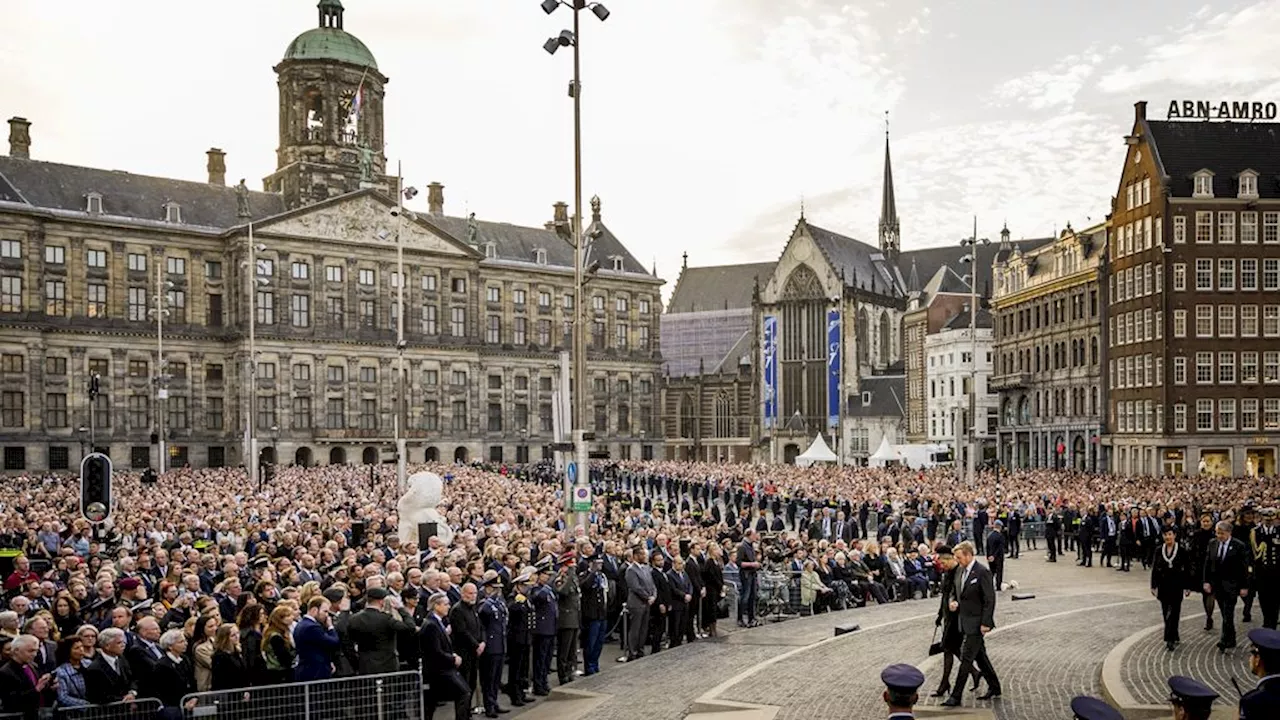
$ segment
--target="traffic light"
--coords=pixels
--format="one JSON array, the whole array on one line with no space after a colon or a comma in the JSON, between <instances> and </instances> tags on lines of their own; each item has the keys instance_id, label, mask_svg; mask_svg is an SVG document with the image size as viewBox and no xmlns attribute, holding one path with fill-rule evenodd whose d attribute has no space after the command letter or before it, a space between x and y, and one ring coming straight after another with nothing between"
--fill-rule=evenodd
<instances>
[{"instance_id":1,"label":"traffic light","mask_svg":"<svg viewBox=\"0 0 1280 720\"><path fill-rule=\"evenodd\" d=\"M109 457L100 453L92 453L85 456L81 464L81 513L84 518L92 523L102 523L110 516L112 505L111 487L112 465Z\"/></svg>"}]
</instances>

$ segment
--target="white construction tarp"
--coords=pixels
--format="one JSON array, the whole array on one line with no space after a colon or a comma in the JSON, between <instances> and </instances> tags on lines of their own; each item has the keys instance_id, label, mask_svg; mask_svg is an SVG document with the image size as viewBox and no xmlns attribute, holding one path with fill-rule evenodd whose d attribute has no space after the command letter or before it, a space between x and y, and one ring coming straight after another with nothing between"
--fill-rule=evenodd
<instances>
[{"instance_id":1,"label":"white construction tarp","mask_svg":"<svg viewBox=\"0 0 1280 720\"><path fill-rule=\"evenodd\" d=\"M829 462L833 463L838 462L838 457L833 453L825 442L821 434L818 434L813 442L807 450L802 454L796 457L795 462L796 466L806 467L818 462Z\"/></svg>"}]
</instances>

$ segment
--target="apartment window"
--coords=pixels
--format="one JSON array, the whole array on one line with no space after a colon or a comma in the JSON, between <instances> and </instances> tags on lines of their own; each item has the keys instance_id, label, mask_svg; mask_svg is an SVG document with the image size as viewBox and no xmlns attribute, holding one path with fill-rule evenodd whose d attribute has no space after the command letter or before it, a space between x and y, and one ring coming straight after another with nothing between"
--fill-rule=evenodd
<instances>
[{"instance_id":1,"label":"apartment window","mask_svg":"<svg viewBox=\"0 0 1280 720\"><path fill-rule=\"evenodd\" d=\"M311 381L311 367L310 365L298 363L292 366L292 375L294 381L307 382Z\"/></svg>"},{"instance_id":2,"label":"apartment window","mask_svg":"<svg viewBox=\"0 0 1280 720\"><path fill-rule=\"evenodd\" d=\"M257 378L269 380L275 380L277 373L277 365L273 362L258 362Z\"/></svg>"},{"instance_id":3,"label":"apartment window","mask_svg":"<svg viewBox=\"0 0 1280 720\"><path fill-rule=\"evenodd\" d=\"M344 328L344 304L342 298L331 297L325 299L327 321L329 326L338 329Z\"/></svg>"},{"instance_id":4,"label":"apartment window","mask_svg":"<svg viewBox=\"0 0 1280 720\"><path fill-rule=\"evenodd\" d=\"M362 327L372 328L376 326L376 300L359 300L359 313L360 323Z\"/></svg>"},{"instance_id":5,"label":"apartment window","mask_svg":"<svg viewBox=\"0 0 1280 720\"><path fill-rule=\"evenodd\" d=\"M1181 402L1173 406L1173 430L1176 432L1185 432L1187 428L1187 406Z\"/></svg>"},{"instance_id":6,"label":"apartment window","mask_svg":"<svg viewBox=\"0 0 1280 720\"><path fill-rule=\"evenodd\" d=\"M615 348L621 350L626 350L629 346L629 325L625 323L617 323L615 326Z\"/></svg>"},{"instance_id":7,"label":"apartment window","mask_svg":"<svg viewBox=\"0 0 1280 720\"><path fill-rule=\"evenodd\" d=\"M1197 291L1213 291L1213 260L1206 258L1198 258L1196 262L1195 282Z\"/></svg>"},{"instance_id":8,"label":"apartment window","mask_svg":"<svg viewBox=\"0 0 1280 720\"><path fill-rule=\"evenodd\" d=\"M522 307L526 304L527 294L525 290L521 289L517 289L513 291L513 303L515 306Z\"/></svg>"},{"instance_id":9,"label":"apartment window","mask_svg":"<svg viewBox=\"0 0 1280 720\"><path fill-rule=\"evenodd\" d=\"M1256 180L1256 176L1251 173L1244 173L1239 177L1238 192L1239 197L1244 198L1252 198L1258 195Z\"/></svg>"},{"instance_id":10,"label":"apartment window","mask_svg":"<svg viewBox=\"0 0 1280 720\"><path fill-rule=\"evenodd\" d=\"M1236 354L1232 351L1226 351L1218 353L1218 384L1234 384L1236 381Z\"/></svg>"},{"instance_id":11,"label":"apartment window","mask_svg":"<svg viewBox=\"0 0 1280 720\"><path fill-rule=\"evenodd\" d=\"M303 294L294 294L291 299L291 320L294 327L304 328L310 326L310 296Z\"/></svg>"},{"instance_id":12,"label":"apartment window","mask_svg":"<svg viewBox=\"0 0 1280 720\"><path fill-rule=\"evenodd\" d=\"M434 305L424 305L422 309L422 330L423 334L434 336L438 334L438 307Z\"/></svg>"},{"instance_id":13,"label":"apartment window","mask_svg":"<svg viewBox=\"0 0 1280 720\"><path fill-rule=\"evenodd\" d=\"M451 279L451 289L453 293L466 293L467 289L466 277L455 277Z\"/></svg>"},{"instance_id":14,"label":"apartment window","mask_svg":"<svg viewBox=\"0 0 1280 720\"><path fill-rule=\"evenodd\" d=\"M1218 401L1218 430L1226 432L1236 430L1236 399L1224 398Z\"/></svg>"},{"instance_id":15,"label":"apartment window","mask_svg":"<svg viewBox=\"0 0 1280 720\"><path fill-rule=\"evenodd\" d=\"M650 348L650 328L646 325L641 325L638 329L638 347L646 350Z\"/></svg>"},{"instance_id":16,"label":"apartment window","mask_svg":"<svg viewBox=\"0 0 1280 720\"><path fill-rule=\"evenodd\" d=\"M149 377L149 364L148 360L130 359L127 365L127 373L129 378L145 378Z\"/></svg>"},{"instance_id":17,"label":"apartment window","mask_svg":"<svg viewBox=\"0 0 1280 720\"><path fill-rule=\"evenodd\" d=\"M1182 244L1186 242L1186 217L1183 215L1174 216L1173 237L1174 244Z\"/></svg>"},{"instance_id":18,"label":"apartment window","mask_svg":"<svg viewBox=\"0 0 1280 720\"><path fill-rule=\"evenodd\" d=\"M296 261L291 263L291 278L298 280L304 280L309 279L309 264L304 261Z\"/></svg>"},{"instance_id":19,"label":"apartment window","mask_svg":"<svg viewBox=\"0 0 1280 720\"><path fill-rule=\"evenodd\" d=\"M465 400L454 400L451 406L451 430L458 432L466 432L468 429L468 422L467 405Z\"/></svg>"},{"instance_id":20,"label":"apartment window","mask_svg":"<svg viewBox=\"0 0 1280 720\"><path fill-rule=\"evenodd\" d=\"M512 342L516 345L525 345L528 343L527 334L527 318L523 317L516 317L513 321L513 333Z\"/></svg>"},{"instance_id":21,"label":"apartment window","mask_svg":"<svg viewBox=\"0 0 1280 720\"><path fill-rule=\"evenodd\" d=\"M1262 274L1263 290L1270 291L1275 291L1280 290L1280 259L1263 259L1263 270Z\"/></svg>"},{"instance_id":22,"label":"apartment window","mask_svg":"<svg viewBox=\"0 0 1280 720\"><path fill-rule=\"evenodd\" d=\"M46 427L56 429L68 427L67 396L65 393L46 393L45 410L45 421Z\"/></svg>"},{"instance_id":23,"label":"apartment window","mask_svg":"<svg viewBox=\"0 0 1280 720\"><path fill-rule=\"evenodd\" d=\"M488 286L486 289L486 301L489 303L499 303L501 300L501 289L494 286Z\"/></svg>"},{"instance_id":24,"label":"apartment window","mask_svg":"<svg viewBox=\"0 0 1280 720\"><path fill-rule=\"evenodd\" d=\"M1194 196L1198 197L1207 198L1213 197L1212 178L1212 174L1205 172L1194 175Z\"/></svg>"},{"instance_id":25,"label":"apartment window","mask_svg":"<svg viewBox=\"0 0 1280 720\"><path fill-rule=\"evenodd\" d=\"M359 379L361 383L377 383L377 368L370 366L359 367Z\"/></svg>"},{"instance_id":26,"label":"apartment window","mask_svg":"<svg viewBox=\"0 0 1280 720\"><path fill-rule=\"evenodd\" d=\"M1273 337L1280 336L1280 306L1274 305L1263 306L1263 316L1262 329L1264 337Z\"/></svg>"},{"instance_id":27,"label":"apartment window","mask_svg":"<svg viewBox=\"0 0 1280 720\"><path fill-rule=\"evenodd\" d=\"M1259 409L1259 401L1255 398L1245 398L1240 400L1240 431L1258 431Z\"/></svg>"},{"instance_id":28,"label":"apartment window","mask_svg":"<svg viewBox=\"0 0 1280 720\"><path fill-rule=\"evenodd\" d=\"M128 419L129 427L135 429L144 429L150 427L150 399L148 395L144 394L134 394L129 396L128 401Z\"/></svg>"},{"instance_id":29,"label":"apartment window","mask_svg":"<svg viewBox=\"0 0 1280 720\"><path fill-rule=\"evenodd\" d=\"M189 422L188 399L186 396L170 396L166 403L168 414L168 426L172 429L189 429Z\"/></svg>"},{"instance_id":30,"label":"apartment window","mask_svg":"<svg viewBox=\"0 0 1280 720\"><path fill-rule=\"evenodd\" d=\"M107 268L107 251L99 249L86 249L86 266L90 268Z\"/></svg>"},{"instance_id":31,"label":"apartment window","mask_svg":"<svg viewBox=\"0 0 1280 720\"><path fill-rule=\"evenodd\" d=\"M211 327L221 327L223 324L223 315L222 294L210 294L207 296L206 319L206 324Z\"/></svg>"},{"instance_id":32,"label":"apartment window","mask_svg":"<svg viewBox=\"0 0 1280 720\"><path fill-rule=\"evenodd\" d=\"M1265 212L1263 215L1263 242L1272 244L1276 243L1280 243L1280 212Z\"/></svg>"},{"instance_id":33,"label":"apartment window","mask_svg":"<svg viewBox=\"0 0 1280 720\"><path fill-rule=\"evenodd\" d=\"M450 335L453 337L465 337L466 331L466 310L462 307L451 308L450 329Z\"/></svg>"},{"instance_id":34,"label":"apartment window","mask_svg":"<svg viewBox=\"0 0 1280 720\"><path fill-rule=\"evenodd\" d=\"M439 431L439 405L437 400L428 400L424 402L420 425L421 429L428 431Z\"/></svg>"},{"instance_id":35,"label":"apartment window","mask_svg":"<svg viewBox=\"0 0 1280 720\"><path fill-rule=\"evenodd\" d=\"M1218 308L1218 337L1227 338L1234 337L1236 331L1235 322L1236 318L1235 305L1220 305Z\"/></svg>"},{"instance_id":36,"label":"apartment window","mask_svg":"<svg viewBox=\"0 0 1280 720\"><path fill-rule=\"evenodd\" d=\"M487 315L486 336L486 342L493 344L499 343L501 339L501 318L496 315Z\"/></svg>"},{"instance_id":37,"label":"apartment window","mask_svg":"<svg viewBox=\"0 0 1280 720\"><path fill-rule=\"evenodd\" d=\"M1186 336L1187 316L1187 311L1184 309L1178 309L1173 311L1173 337L1178 338L1183 338Z\"/></svg>"},{"instance_id":38,"label":"apartment window","mask_svg":"<svg viewBox=\"0 0 1280 720\"><path fill-rule=\"evenodd\" d=\"M127 269L131 272L145 272L147 269L147 255L140 253L127 253Z\"/></svg>"},{"instance_id":39,"label":"apartment window","mask_svg":"<svg viewBox=\"0 0 1280 720\"><path fill-rule=\"evenodd\" d=\"M1263 431L1273 431L1280 430L1280 399L1269 398L1264 400L1263 405Z\"/></svg>"},{"instance_id":40,"label":"apartment window","mask_svg":"<svg viewBox=\"0 0 1280 720\"><path fill-rule=\"evenodd\" d=\"M22 250L21 241L17 240L5 239L7 240L0 240L0 258L9 259L22 259Z\"/></svg>"},{"instance_id":41,"label":"apartment window","mask_svg":"<svg viewBox=\"0 0 1280 720\"><path fill-rule=\"evenodd\" d=\"M424 274L421 278L421 290L429 292L436 292L438 280L436 274Z\"/></svg>"},{"instance_id":42,"label":"apartment window","mask_svg":"<svg viewBox=\"0 0 1280 720\"><path fill-rule=\"evenodd\" d=\"M572 310L574 307L574 296L570 293L565 293L562 298L562 309L567 310Z\"/></svg>"},{"instance_id":43,"label":"apartment window","mask_svg":"<svg viewBox=\"0 0 1280 720\"><path fill-rule=\"evenodd\" d=\"M325 278L327 282L339 283L343 282L343 267L336 265L325 265Z\"/></svg>"},{"instance_id":44,"label":"apartment window","mask_svg":"<svg viewBox=\"0 0 1280 720\"><path fill-rule=\"evenodd\" d=\"M596 311L603 311L605 306L605 297L602 295L594 295L592 298L592 309Z\"/></svg>"},{"instance_id":45,"label":"apartment window","mask_svg":"<svg viewBox=\"0 0 1280 720\"><path fill-rule=\"evenodd\" d=\"M1183 263L1175 263L1172 270L1173 286L1173 291L1185 291L1186 287L1186 265Z\"/></svg>"},{"instance_id":46,"label":"apartment window","mask_svg":"<svg viewBox=\"0 0 1280 720\"><path fill-rule=\"evenodd\" d=\"M45 280L45 314L49 316L62 317L66 315L65 282L60 280ZM145 291L143 291L143 314L145 318Z\"/></svg>"},{"instance_id":47,"label":"apartment window","mask_svg":"<svg viewBox=\"0 0 1280 720\"><path fill-rule=\"evenodd\" d=\"M465 386L467 383L467 372L464 370L458 370L456 369L451 371L451 385L458 387Z\"/></svg>"},{"instance_id":48,"label":"apartment window","mask_svg":"<svg viewBox=\"0 0 1280 720\"><path fill-rule=\"evenodd\" d=\"M377 400L372 398L365 398L360 401L360 406L359 427L363 430L376 430L378 427L378 419Z\"/></svg>"},{"instance_id":49,"label":"apartment window","mask_svg":"<svg viewBox=\"0 0 1280 720\"><path fill-rule=\"evenodd\" d=\"M1214 404L1212 399L1207 399L1203 398L1196 401L1196 428L1198 432L1208 432L1213 430L1214 410Z\"/></svg>"},{"instance_id":50,"label":"apartment window","mask_svg":"<svg viewBox=\"0 0 1280 720\"><path fill-rule=\"evenodd\" d=\"M647 379L641 379L639 382L639 388L638 392L643 395L648 395L652 393L652 381Z\"/></svg>"},{"instance_id":51,"label":"apartment window","mask_svg":"<svg viewBox=\"0 0 1280 720\"><path fill-rule=\"evenodd\" d=\"M65 376L67 373L67 360L65 357L51 356L46 358L46 363L45 374L52 376Z\"/></svg>"},{"instance_id":52,"label":"apartment window","mask_svg":"<svg viewBox=\"0 0 1280 720\"><path fill-rule=\"evenodd\" d=\"M217 280L222 278L223 269L220 261L209 260L205 262L206 274L206 278L210 280Z\"/></svg>"},{"instance_id":53,"label":"apartment window","mask_svg":"<svg viewBox=\"0 0 1280 720\"><path fill-rule=\"evenodd\" d=\"M520 391L528 391L529 381L528 376L522 375L517 375L515 378L515 390Z\"/></svg>"},{"instance_id":54,"label":"apartment window","mask_svg":"<svg viewBox=\"0 0 1280 720\"><path fill-rule=\"evenodd\" d=\"M167 296L169 313L168 320L171 323L181 324L186 323L186 316L185 291L181 290L170 290Z\"/></svg>"},{"instance_id":55,"label":"apartment window","mask_svg":"<svg viewBox=\"0 0 1280 720\"><path fill-rule=\"evenodd\" d=\"M1242 305L1239 310L1240 320L1240 333L1241 337L1256 337L1258 334L1258 306L1254 305Z\"/></svg>"},{"instance_id":56,"label":"apartment window","mask_svg":"<svg viewBox=\"0 0 1280 720\"><path fill-rule=\"evenodd\" d=\"M310 429L312 426L312 415L311 398L307 396L296 396L292 400L291 427L297 429Z\"/></svg>"},{"instance_id":57,"label":"apartment window","mask_svg":"<svg viewBox=\"0 0 1280 720\"><path fill-rule=\"evenodd\" d=\"M46 264L57 265L65 265L65 248L61 246L51 245L45 247L45 260Z\"/></svg>"},{"instance_id":58,"label":"apartment window","mask_svg":"<svg viewBox=\"0 0 1280 720\"><path fill-rule=\"evenodd\" d=\"M1196 384L1212 384L1214 375L1213 367L1214 361L1213 353L1206 351L1196 352Z\"/></svg>"},{"instance_id":59,"label":"apartment window","mask_svg":"<svg viewBox=\"0 0 1280 720\"><path fill-rule=\"evenodd\" d=\"M373 286L376 282L376 275L375 270L367 268L362 268L358 270L358 284L362 286Z\"/></svg>"},{"instance_id":60,"label":"apartment window","mask_svg":"<svg viewBox=\"0 0 1280 720\"><path fill-rule=\"evenodd\" d=\"M551 432L553 429L553 422L552 405L548 403L543 403L539 405L539 432Z\"/></svg>"},{"instance_id":61,"label":"apartment window","mask_svg":"<svg viewBox=\"0 0 1280 720\"><path fill-rule=\"evenodd\" d=\"M346 429L345 406L343 398L327 398L326 403L325 425L329 429Z\"/></svg>"},{"instance_id":62,"label":"apartment window","mask_svg":"<svg viewBox=\"0 0 1280 720\"><path fill-rule=\"evenodd\" d=\"M638 300L638 310L640 314L645 315L650 314L650 301L646 298L642 298Z\"/></svg>"},{"instance_id":63,"label":"apartment window","mask_svg":"<svg viewBox=\"0 0 1280 720\"><path fill-rule=\"evenodd\" d=\"M25 423L25 400L23 392L11 391L0 393L0 426L7 427L23 427Z\"/></svg>"},{"instance_id":64,"label":"apartment window","mask_svg":"<svg viewBox=\"0 0 1280 720\"><path fill-rule=\"evenodd\" d=\"M606 330L604 321L594 321L592 324L592 329L591 346L595 349L604 349L605 341L605 334Z\"/></svg>"},{"instance_id":65,"label":"apartment window","mask_svg":"<svg viewBox=\"0 0 1280 720\"><path fill-rule=\"evenodd\" d=\"M1211 244L1213 241L1213 211L1198 211L1196 214L1196 244Z\"/></svg>"},{"instance_id":66,"label":"apartment window","mask_svg":"<svg viewBox=\"0 0 1280 720\"><path fill-rule=\"evenodd\" d=\"M1235 263L1234 259L1223 258L1218 260L1218 289L1221 291L1231 291L1235 290Z\"/></svg>"},{"instance_id":67,"label":"apartment window","mask_svg":"<svg viewBox=\"0 0 1280 720\"><path fill-rule=\"evenodd\" d=\"M423 383L425 386L432 387L438 386L439 382L439 371L435 369L429 369L424 371L424 378Z\"/></svg>"},{"instance_id":68,"label":"apartment window","mask_svg":"<svg viewBox=\"0 0 1280 720\"><path fill-rule=\"evenodd\" d=\"M1231 211L1220 211L1218 214L1218 243L1235 243L1235 213Z\"/></svg>"},{"instance_id":69,"label":"apartment window","mask_svg":"<svg viewBox=\"0 0 1280 720\"><path fill-rule=\"evenodd\" d=\"M257 264L257 275L261 277L271 277L275 274L274 267L274 260L269 258L259 258L256 260Z\"/></svg>"},{"instance_id":70,"label":"apartment window","mask_svg":"<svg viewBox=\"0 0 1280 720\"><path fill-rule=\"evenodd\" d=\"M607 378L593 378L593 383L592 392L596 395L602 395L607 394Z\"/></svg>"},{"instance_id":71,"label":"apartment window","mask_svg":"<svg viewBox=\"0 0 1280 720\"><path fill-rule=\"evenodd\" d=\"M607 407L603 405L596 405L594 408L594 430L598 432L606 432L608 429L608 420Z\"/></svg>"},{"instance_id":72,"label":"apartment window","mask_svg":"<svg viewBox=\"0 0 1280 720\"><path fill-rule=\"evenodd\" d=\"M1258 219L1256 211L1245 211L1240 213L1240 240L1242 244L1256 244L1258 240Z\"/></svg>"},{"instance_id":73,"label":"apartment window","mask_svg":"<svg viewBox=\"0 0 1280 720\"><path fill-rule=\"evenodd\" d=\"M629 309L629 302L627 297L623 296L619 296L615 298L615 312L620 313L626 313Z\"/></svg>"},{"instance_id":74,"label":"apartment window","mask_svg":"<svg viewBox=\"0 0 1280 720\"><path fill-rule=\"evenodd\" d=\"M260 291L257 292L256 303L256 322L259 324L269 325L275 323L274 304L274 293L270 291Z\"/></svg>"},{"instance_id":75,"label":"apartment window","mask_svg":"<svg viewBox=\"0 0 1280 720\"><path fill-rule=\"evenodd\" d=\"M1173 381L1175 385L1184 385L1186 382L1186 372L1187 368L1186 361L1186 357L1182 356L1177 356L1173 358Z\"/></svg>"},{"instance_id":76,"label":"apartment window","mask_svg":"<svg viewBox=\"0 0 1280 720\"><path fill-rule=\"evenodd\" d=\"M1258 260L1255 258L1245 258L1240 260L1240 290L1245 291L1256 291L1258 288Z\"/></svg>"},{"instance_id":77,"label":"apartment window","mask_svg":"<svg viewBox=\"0 0 1280 720\"><path fill-rule=\"evenodd\" d=\"M206 399L205 404L205 430L219 431L223 429L224 402L222 397L211 397Z\"/></svg>"},{"instance_id":78,"label":"apartment window","mask_svg":"<svg viewBox=\"0 0 1280 720\"><path fill-rule=\"evenodd\" d=\"M546 347L551 345L551 320L542 319L537 322L537 343L541 346Z\"/></svg>"},{"instance_id":79,"label":"apartment window","mask_svg":"<svg viewBox=\"0 0 1280 720\"><path fill-rule=\"evenodd\" d=\"M491 432L501 432L503 428L503 416L502 405L499 403L489 403L487 407L488 423L488 430Z\"/></svg>"},{"instance_id":80,"label":"apartment window","mask_svg":"<svg viewBox=\"0 0 1280 720\"><path fill-rule=\"evenodd\" d=\"M166 257L166 270L169 275L185 276L186 272L186 262L185 258L179 257Z\"/></svg>"},{"instance_id":81,"label":"apartment window","mask_svg":"<svg viewBox=\"0 0 1280 720\"><path fill-rule=\"evenodd\" d=\"M1263 375L1262 379L1264 383L1269 384L1280 383L1280 351L1267 351L1263 353Z\"/></svg>"},{"instance_id":82,"label":"apartment window","mask_svg":"<svg viewBox=\"0 0 1280 720\"><path fill-rule=\"evenodd\" d=\"M105 358L90 358L88 362L88 371L90 375L97 374L104 378L109 377L110 373L109 369L110 365L110 361Z\"/></svg>"},{"instance_id":83,"label":"apartment window","mask_svg":"<svg viewBox=\"0 0 1280 720\"><path fill-rule=\"evenodd\" d=\"M1255 351L1244 351L1240 353L1240 382L1247 384L1256 384L1258 381L1258 353Z\"/></svg>"},{"instance_id":84,"label":"apartment window","mask_svg":"<svg viewBox=\"0 0 1280 720\"><path fill-rule=\"evenodd\" d=\"M89 318L105 318L107 315L107 286L103 284L92 283L86 286L86 313Z\"/></svg>"},{"instance_id":85,"label":"apartment window","mask_svg":"<svg viewBox=\"0 0 1280 720\"><path fill-rule=\"evenodd\" d=\"M538 294L538 306L541 308L549 308L551 305L551 293L546 291L540 291Z\"/></svg>"},{"instance_id":86,"label":"apartment window","mask_svg":"<svg viewBox=\"0 0 1280 720\"><path fill-rule=\"evenodd\" d=\"M1205 338L1209 338L1213 336L1213 305L1196 305L1196 327L1195 329L1196 337Z\"/></svg>"},{"instance_id":87,"label":"apartment window","mask_svg":"<svg viewBox=\"0 0 1280 720\"><path fill-rule=\"evenodd\" d=\"M396 289L400 288L400 274L394 271L389 274L389 283L391 288Z\"/></svg>"}]
</instances>

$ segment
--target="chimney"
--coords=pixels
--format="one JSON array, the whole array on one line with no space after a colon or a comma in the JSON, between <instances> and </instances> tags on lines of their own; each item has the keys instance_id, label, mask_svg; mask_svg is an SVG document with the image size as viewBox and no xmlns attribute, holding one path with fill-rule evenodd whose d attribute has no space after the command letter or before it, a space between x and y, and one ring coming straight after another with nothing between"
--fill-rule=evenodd
<instances>
[{"instance_id":1,"label":"chimney","mask_svg":"<svg viewBox=\"0 0 1280 720\"><path fill-rule=\"evenodd\" d=\"M210 148L207 152L207 158L208 184L222 186L226 186L226 173L225 154L221 149L215 148Z\"/></svg>"},{"instance_id":2,"label":"chimney","mask_svg":"<svg viewBox=\"0 0 1280 720\"><path fill-rule=\"evenodd\" d=\"M444 197L443 193L444 187L440 182L433 182L428 185L428 205L430 214L439 216L444 214Z\"/></svg>"},{"instance_id":3,"label":"chimney","mask_svg":"<svg viewBox=\"0 0 1280 720\"><path fill-rule=\"evenodd\" d=\"M9 139L10 146L9 155L15 158L29 159L30 139L29 130L31 123L24 118L15 116L9 119L10 132Z\"/></svg>"},{"instance_id":4,"label":"chimney","mask_svg":"<svg viewBox=\"0 0 1280 720\"><path fill-rule=\"evenodd\" d=\"M1139 101L1135 103L1135 122L1141 122L1146 120L1146 115L1147 101Z\"/></svg>"},{"instance_id":5,"label":"chimney","mask_svg":"<svg viewBox=\"0 0 1280 720\"><path fill-rule=\"evenodd\" d=\"M566 225L569 223L568 208L568 204L564 202L558 202L553 205L554 211L553 218L553 222L558 225Z\"/></svg>"}]
</instances>

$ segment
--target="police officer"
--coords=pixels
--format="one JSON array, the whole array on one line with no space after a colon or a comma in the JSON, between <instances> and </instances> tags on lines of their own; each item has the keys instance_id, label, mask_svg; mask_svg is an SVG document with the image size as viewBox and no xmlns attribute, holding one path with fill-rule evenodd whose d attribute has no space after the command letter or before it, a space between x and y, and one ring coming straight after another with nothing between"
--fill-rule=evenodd
<instances>
[{"instance_id":1,"label":"police officer","mask_svg":"<svg viewBox=\"0 0 1280 720\"><path fill-rule=\"evenodd\" d=\"M1251 671L1260 679L1256 687L1242 696L1239 705L1239 720L1253 720L1274 717L1275 709L1280 706L1280 632L1272 629L1259 628L1249 631L1248 638L1254 646L1249 662Z\"/></svg>"},{"instance_id":2,"label":"police officer","mask_svg":"<svg viewBox=\"0 0 1280 720\"><path fill-rule=\"evenodd\" d=\"M1074 720L1124 720L1124 716L1118 711L1100 699L1088 696L1078 696L1073 698L1070 704Z\"/></svg>"},{"instance_id":3,"label":"police officer","mask_svg":"<svg viewBox=\"0 0 1280 720\"><path fill-rule=\"evenodd\" d=\"M536 617L531 604L526 596L534 572L530 569L526 569L512 580L514 593L507 605L508 617L506 651L508 666L508 676L507 691L512 706L521 707L533 701L525 695L525 686L528 680L530 651L532 643Z\"/></svg>"},{"instance_id":4,"label":"police officer","mask_svg":"<svg viewBox=\"0 0 1280 720\"><path fill-rule=\"evenodd\" d=\"M1280 529L1277 525L1277 512L1275 508L1267 508L1261 511L1262 523L1254 528L1250 545L1254 549L1255 561L1254 585L1257 593L1262 615L1264 628L1275 630L1280 612Z\"/></svg>"},{"instance_id":5,"label":"police officer","mask_svg":"<svg viewBox=\"0 0 1280 720\"><path fill-rule=\"evenodd\" d=\"M556 594L550 583L553 573L551 556L549 555L537 564L537 582L530 594L535 620L533 631L533 641L534 649L532 673L533 694L537 696L547 696L550 692L548 676L557 645L557 628L559 609Z\"/></svg>"},{"instance_id":6,"label":"police officer","mask_svg":"<svg viewBox=\"0 0 1280 720\"><path fill-rule=\"evenodd\" d=\"M1172 676L1167 681L1171 692L1170 701L1173 706L1173 720L1208 720L1212 712L1212 703L1220 696L1210 688L1197 680L1183 676Z\"/></svg>"},{"instance_id":7,"label":"police officer","mask_svg":"<svg viewBox=\"0 0 1280 720\"><path fill-rule=\"evenodd\" d=\"M501 595L502 591L501 579L496 570L487 570L483 576L482 587L485 597L480 605L478 616L483 630L484 646L479 662L479 678L486 718L494 718L507 710L498 706L498 699L506 642L508 618L507 606Z\"/></svg>"},{"instance_id":8,"label":"police officer","mask_svg":"<svg viewBox=\"0 0 1280 720\"><path fill-rule=\"evenodd\" d=\"M888 720L915 720L913 708L918 700L918 689L924 682L924 675L914 666L903 664L894 664L883 669L881 675L882 683L887 687L882 696L889 709Z\"/></svg>"}]
</instances>

